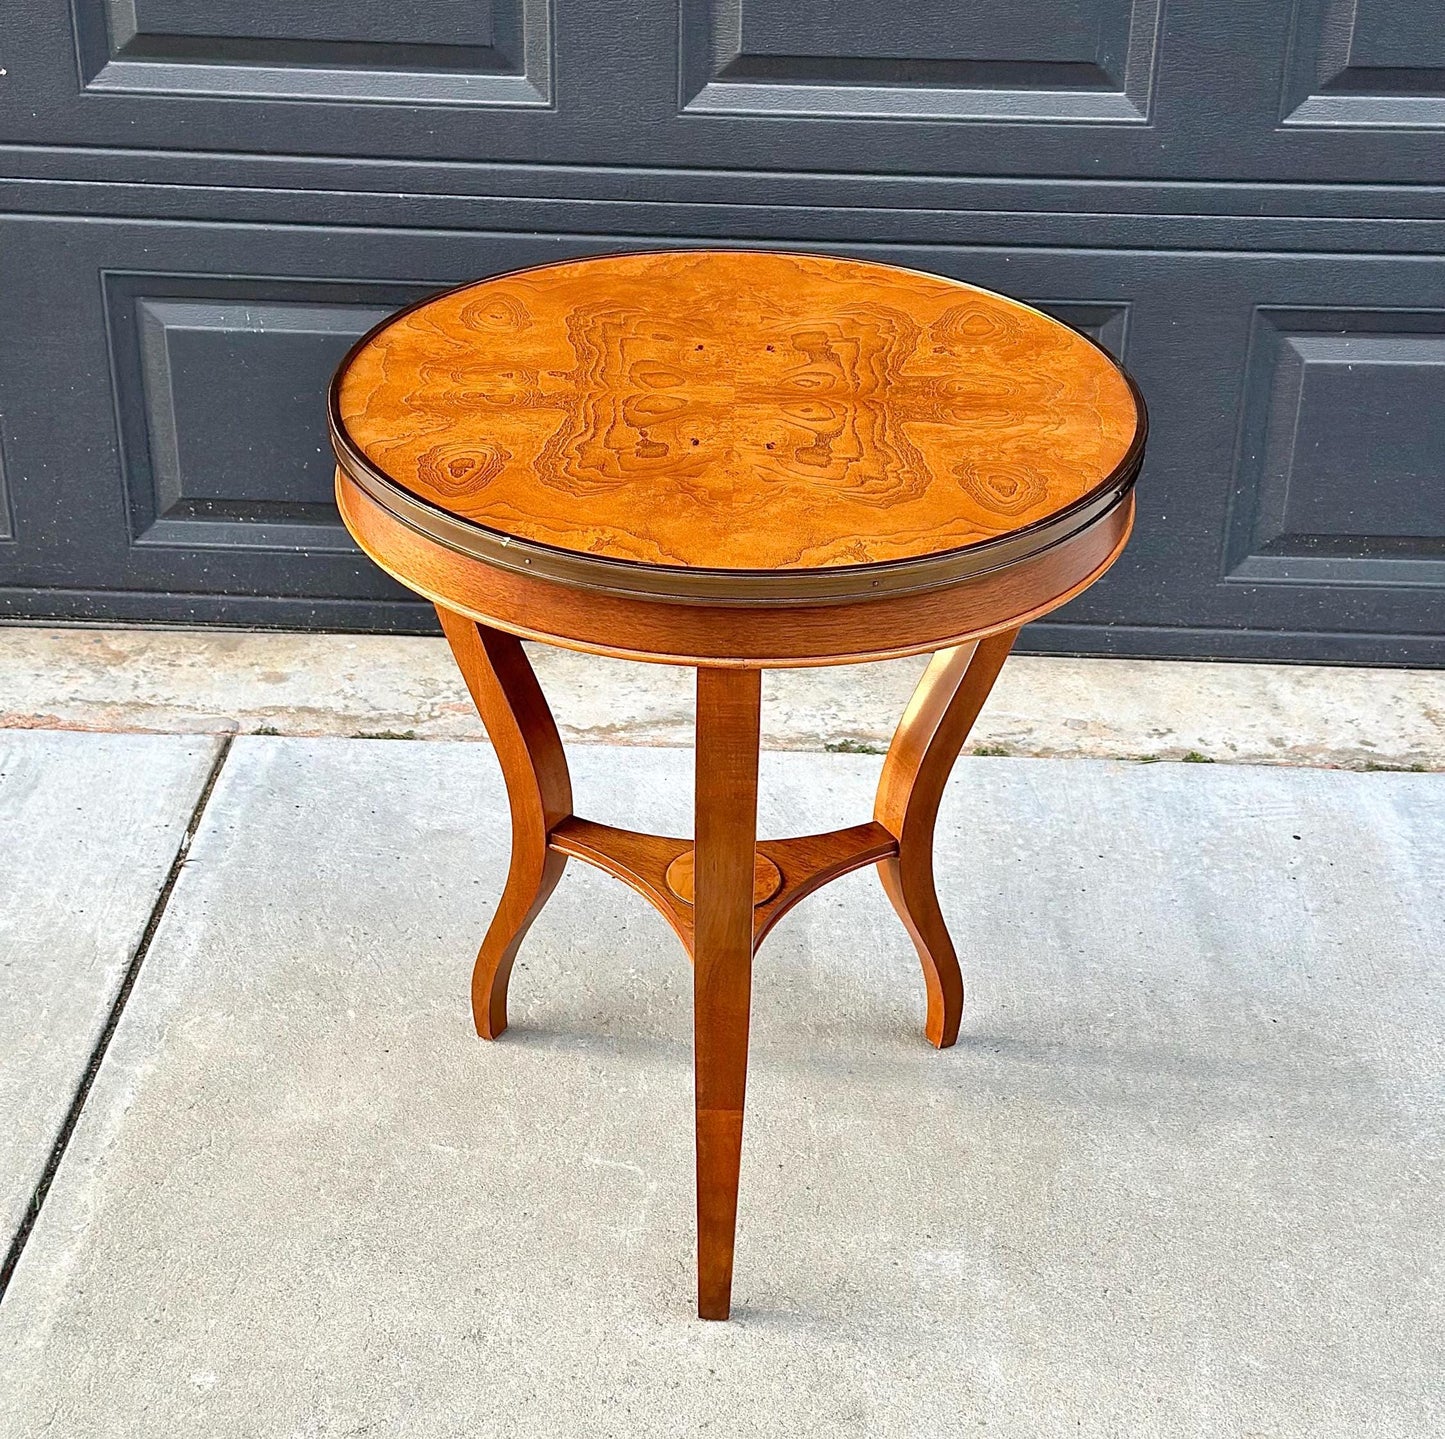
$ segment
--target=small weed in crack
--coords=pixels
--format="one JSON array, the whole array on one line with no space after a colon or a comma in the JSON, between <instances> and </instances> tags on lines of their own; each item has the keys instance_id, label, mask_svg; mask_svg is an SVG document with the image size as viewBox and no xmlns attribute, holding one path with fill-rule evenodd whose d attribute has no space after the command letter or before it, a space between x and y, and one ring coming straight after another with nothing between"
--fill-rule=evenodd
<instances>
[{"instance_id":1,"label":"small weed in crack","mask_svg":"<svg viewBox=\"0 0 1445 1439\"><path fill-rule=\"evenodd\" d=\"M864 741L849 738L835 741L825 742L824 751L831 753L864 754L875 755L884 753L883 747Z\"/></svg>"}]
</instances>

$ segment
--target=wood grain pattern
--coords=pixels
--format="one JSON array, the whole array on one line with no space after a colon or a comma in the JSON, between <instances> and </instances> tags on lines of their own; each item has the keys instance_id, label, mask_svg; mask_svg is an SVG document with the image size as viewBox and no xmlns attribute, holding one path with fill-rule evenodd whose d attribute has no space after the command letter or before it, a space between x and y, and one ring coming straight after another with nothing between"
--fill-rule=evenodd
<instances>
[{"instance_id":1,"label":"wood grain pattern","mask_svg":"<svg viewBox=\"0 0 1445 1439\"><path fill-rule=\"evenodd\" d=\"M937 812L949 774L1018 634L1014 629L936 654L919 682L886 756L875 803L875 820L897 839L897 854L883 858L877 865L884 889L917 948L924 973L927 998L926 1035L936 1047L945 1048L956 1042L963 1006L963 983L960 968L937 898L933 867L933 838Z\"/></svg>"},{"instance_id":2,"label":"wood grain pattern","mask_svg":"<svg viewBox=\"0 0 1445 1439\"><path fill-rule=\"evenodd\" d=\"M698 1239L698 1314L724 1320L730 1312L746 1079L752 957L771 927L791 907L838 875L877 862L885 888L914 941L923 964L928 1000L927 1035L940 1048L956 1039L963 998L961 973L933 888L933 826L948 773L1016 637L1013 630L937 654L921 681L884 762L873 821L826 833L759 842L756 834L760 669L698 669L695 841L640 833L575 817L567 767L554 721L519 641L441 607L439 617L504 769L512 819L512 856L506 886L478 956L472 985L477 1032L492 1040L505 1030L508 979L518 947L572 855L604 869L636 888L666 917L694 962L695 1107Z\"/></svg>"},{"instance_id":3,"label":"wood grain pattern","mask_svg":"<svg viewBox=\"0 0 1445 1439\"><path fill-rule=\"evenodd\" d=\"M1122 464L1141 426L1128 380L1106 354L1076 332L1021 303L940 277L850 259L742 251L669 252L591 258L506 275L441 296L396 318L353 353L339 382L340 423L348 439L377 470L423 500L496 532L586 555L685 568L770 570L860 565L929 555L998 538L1056 514L1085 496Z\"/></svg>"},{"instance_id":4,"label":"wood grain pattern","mask_svg":"<svg viewBox=\"0 0 1445 1439\"><path fill-rule=\"evenodd\" d=\"M760 671L700 668L697 675L697 738L695 759L694 1044L699 1317L726 1320L730 1309L747 1063L754 926L753 894L760 723Z\"/></svg>"},{"instance_id":5,"label":"wood grain pattern","mask_svg":"<svg viewBox=\"0 0 1445 1439\"><path fill-rule=\"evenodd\" d=\"M898 840L881 825L873 821L823 833L759 842L758 851L774 862L783 877L779 891L760 904L755 915L755 950L780 918L803 899L837 877L896 853Z\"/></svg>"},{"instance_id":6,"label":"wood grain pattern","mask_svg":"<svg viewBox=\"0 0 1445 1439\"><path fill-rule=\"evenodd\" d=\"M695 882L696 850L690 847L672 861L666 872L666 881L670 890L687 905L695 904ZM778 893L783 884L783 875L776 863L759 849L754 858L754 870L752 894L754 907L761 905Z\"/></svg>"},{"instance_id":7,"label":"wood grain pattern","mask_svg":"<svg viewBox=\"0 0 1445 1439\"><path fill-rule=\"evenodd\" d=\"M692 839L657 836L572 816L556 824L548 843L562 854L588 862L617 877L648 899L667 918L691 959L694 943L695 851ZM882 824L871 821L818 834L757 841L754 865L754 951L783 913L836 877L897 853L898 841Z\"/></svg>"},{"instance_id":8,"label":"wood grain pattern","mask_svg":"<svg viewBox=\"0 0 1445 1439\"><path fill-rule=\"evenodd\" d=\"M571 813L572 797L569 772L556 725L521 644L514 636L485 627L438 605L440 622L502 766L513 824L511 859L505 887L475 962L472 986L473 1015L478 1034L495 1040L507 1027L507 990L514 959L523 939L565 870L566 855L548 846L553 827Z\"/></svg>"},{"instance_id":9,"label":"wood grain pattern","mask_svg":"<svg viewBox=\"0 0 1445 1439\"><path fill-rule=\"evenodd\" d=\"M694 844L689 839L646 834L573 816L561 822L552 833L549 844L561 854L581 859L613 874L648 899L669 922L691 959L694 941L692 904L681 899L667 882L667 870L680 855L691 850Z\"/></svg>"},{"instance_id":10,"label":"wood grain pattern","mask_svg":"<svg viewBox=\"0 0 1445 1439\"><path fill-rule=\"evenodd\" d=\"M579 591L542 577L506 572L444 547L401 523L338 471L337 502L348 529L364 550L384 569L418 593L508 632L594 653L686 665L802 667L856 662L932 651L1041 617L1095 582L1121 554L1134 520L1132 492L1091 527L1062 543L1015 564L974 577L947 590L836 605L777 608L674 604Z\"/></svg>"},{"instance_id":11,"label":"wood grain pattern","mask_svg":"<svg viewBox=\"0 0 1445 1439\"><path fill-rule=\"evenodd\" d=\"M504 768L513 825L512 866L473 976L477 1031L493 1038L505 1028L508 977L518 945L572 856L601 867L637 889L665 916L693 960L699 1315L720 1320L730 1312L747 1067L752 957L774 923L804 897L847 870L874 863L922 961L928 998L927 1037L942 1048L957 1038L963 980L933 884L933 827L949 772L1022 624L1062 604L1107 571L1129 538L1143 429L1127 380L1099 350L1024 306L935 278L847 261L759 254L640 255L545 269L456 292L404 315L356 350L335 393L369 462L432 504L509 537L472 549L373 475L338 441L337 505L359 545L399 581L432 600ZM697 666L696 839L648 835L576 817L561 742L518 635L594 652ZM757 841L760 668L852 662L936 650L885 759L872 821L822 834ZM815 575L781 604L750 603L732 569L757 566ZM660 564L645 590L593 582L581 556L602 569ZM576 549L579 569L533 570L527 540ZM870 592L884 561L891 579L922 564L932 586ZM1087 494L1058 521L1020 533ZM1105 491L1090 488L1128 453ZM1014 534L983 551L950 550Z\"/></svg>"}]
</instances>

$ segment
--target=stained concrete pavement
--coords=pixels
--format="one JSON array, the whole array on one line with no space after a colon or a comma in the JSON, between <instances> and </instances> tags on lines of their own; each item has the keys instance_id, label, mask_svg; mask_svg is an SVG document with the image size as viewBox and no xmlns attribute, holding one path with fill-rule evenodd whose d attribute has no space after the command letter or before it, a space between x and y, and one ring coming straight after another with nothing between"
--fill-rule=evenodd
<instances>
[{"instance_id":1,"label":"stained concrete pavement","mask_svg":"<svg viewBox=\"0 0 1445 1439\"><path fill-rule=\"evenodd\" d=\"M11 626L0 629L0 726L179 732L357 736L402 734L422 739L481 739L481 725L443 640L422 637ZM1050 657L1018 653L1006 667L972 735L973 751L1037 757L1208 759L1235 763L1445 769L1445 676L1442 672L1289 665ZM691 745L693 680L688 669L630 663L534 644L533 660L568 742ZM762 743L769 749L884 749L923 665L922 658L836 668L765 672Z\"/></svg>"},{"instance_id":2,"label":"stained concrete pavement","mask_svg":"<svg viewBox=\"0 0 1445 1439\"><path fill-rule=\"evenodd\" d=\"M483 745L240 738L231 749L0 1312L0 1435L11 1436L673 1435L1334 1436L1424 1439L1441 1431L1441 1042L1445 1037L1445 785L1434 775L966 758L943 803L936 868L971 987L963 1034L946 1054L925 1045L918 965L870 873L839 880L783 920L758 959L734 1322L693 1318L688 968L665 924L617 882L575 864L528 939L513 979L513 1029L491 1046L469 1031L466 973L506 869L507 811L493 756ZM596 746L573 752L579 812L641 827L686 830L687 754ZM763 832L829 827L868 814L878 761L870 756L767 754L763 772Z\"/></svg>"},{"instance_id":3,"label":"stained concrete pavement","mask_svg":"<svg viewBox=\"0 0 1445 1439\"><path fill-rule=\"evenodd\" d=\"M220 746L214 739L0 731L0 1061L0 1257L21 1226L174 858Z\"/></svg>"}]
</instances>

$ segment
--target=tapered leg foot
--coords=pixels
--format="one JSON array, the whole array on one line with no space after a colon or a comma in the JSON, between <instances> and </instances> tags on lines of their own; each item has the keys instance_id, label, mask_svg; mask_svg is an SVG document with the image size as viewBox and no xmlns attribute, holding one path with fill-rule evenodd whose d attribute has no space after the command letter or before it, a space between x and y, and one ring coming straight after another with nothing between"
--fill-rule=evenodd
<instances>
[{"instance_id":1,"label":"tapered leg foot","mask_svg":"<svg viewBox=\"0 0 1445 1439\"><path fill-rule=\"evenodd\" d=\"M477 1033L485 1039L496 1039L507 1027L507 995L512 966L525 935L555 887L566 866L566 856L545 850L539 860L531 845L523 852L514 844L514 856L504 891L479 951L472 976L472 1010Z\"/></svg>"},{"instance_id":2,"label":"tapered leg foot","mask_svg":"<svg viewBox=\"0 0 1445 1439\"><path fill-rule=\"evenodd\" d=\"M1012 647L1017 629L936 653L920 681L887 754L875 806L875 819L898 839L898 854L878 863L883 887L919 952L927 994L926 1038L943 1049L955 1043L961 1021L964 989L960 966L937 899L933 867L933 838L938 807L951 769Z\"/></svg>"},{"instance_id":3,"label":"tapered leg foot","mask_svg":"<svg viewBox=\"0 0 1445 1439\"><path fill-rule=\"evenodd\" d=\"M960 966L938 903L930 855L905 871L897 856L880 862L877 868L884 890L917 949L923 970L927 1001L925 1035L937 1049L955 1044L961 1021L964 997L964 985Z\"/></svg>"},{"instance_id":4,"label":"tapered leg foot","mask_svg":"<svg viewBox=\"0 0 1445 1439\"><path fill-rule=\"evenodd\" d=\"M699 669L697 694L694 1007L696 1156L698 1247L698 1313L703 1319L726 1320L730 1310L747 1063L753 931L760 685L759 671Z\"/></svg>"},{"instance_id":5,"label":"tapered leg foot","mask_svg":"<svg viewBox=\"0 0 1445 1439\"><path fill-rule=\"evenodd\" d=\"M512 826L512 855L506 885L478 955L472 981L473 1014L478 1035L495 1040L507 1027L507 989L513 962L526 932L560 879L567 857L547 847L550 831L573 811L570 778L556 725L519 640L438 606L442 626L501 764L507 788Z\"/></svg>"}]
</instances>

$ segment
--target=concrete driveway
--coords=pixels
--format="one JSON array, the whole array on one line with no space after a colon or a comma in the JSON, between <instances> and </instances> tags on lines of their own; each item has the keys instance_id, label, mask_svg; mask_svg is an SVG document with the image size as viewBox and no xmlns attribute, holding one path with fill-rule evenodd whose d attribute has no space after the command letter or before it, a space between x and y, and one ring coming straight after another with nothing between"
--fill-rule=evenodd
<instances>
[{"instance_id":1,"label":"concrete driveway","mask_svg":"<svg viewBox=\"0 0 1445 1439\"><path fill-rule=\"evenodd\" d=\"M839 881L782 921L758 962L734 1315L724 1326L693 1318L689 983L686 962L661 920L615 881L575 865L531 934L512 981L512 1029L494 1046L471 1034L466 979L507 863L506 803L490 749L467 743L70 734L0 731L4 903L0 915L0 1203L11 1251L0 1308L0 1435L20 1437L670 1435L1276 1436L1421 1439L1442 1433L1442 1041L1445 1037L1445 781L1438 775L1083 760L963 759L941 814L937 869L971 989L961 1040L945 1054L925 1045L918 964L870 872ZM573 750L579 812L642 827L686 829L690 755L680 750L586 746ZM763 832L801 832L867 816L879 759L865 754L765 754Z\"/></svg>"}]
</instances>

